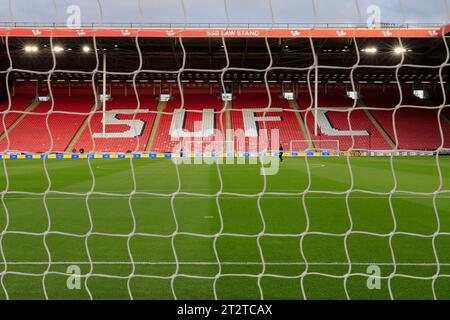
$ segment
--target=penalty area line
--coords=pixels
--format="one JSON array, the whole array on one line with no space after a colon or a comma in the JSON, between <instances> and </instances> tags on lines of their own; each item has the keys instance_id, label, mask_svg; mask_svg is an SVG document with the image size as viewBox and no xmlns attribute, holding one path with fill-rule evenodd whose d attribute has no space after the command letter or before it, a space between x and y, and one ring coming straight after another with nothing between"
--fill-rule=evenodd
<instances>
[{"instance_id":1,"label":"penalty area line","mask_svg":"<svg viewBox=\"0 0 450 320\"><path fill-rule=\"evenodd\" d=\"M80 261L54 261L50 262L42 261L13 261L9 262L7 261L1 264L6 265L71 265L134 265L208 265L214 266L215 265L219 265L219 262L202 262L198 261L184 262L162 261L137 261L133 262L127 261L100 261L96 262ZM272 262L220 262L221 265L235 265L239 266L246 265L251 266L253 265L258 266L260 265L273 266L348 266L349 262ZM440 266L450 266L450 263L438 263L400 262L396 263L390 262L351 262L350 265L355 266L368 266L372 265L385 266L421 266L425 267Z\"/></svg>"}]
</instances>

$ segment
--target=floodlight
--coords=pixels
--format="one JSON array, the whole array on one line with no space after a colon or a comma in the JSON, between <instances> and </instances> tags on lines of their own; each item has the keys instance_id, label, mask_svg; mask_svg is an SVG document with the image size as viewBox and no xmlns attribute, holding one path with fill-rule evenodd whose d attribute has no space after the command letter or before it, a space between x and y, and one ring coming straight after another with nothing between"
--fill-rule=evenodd
<instances>
[{"instance_id":1,"label":"floodlight","mask_svg":"<svg viewBox=\"0 0 450 320\"><path fill-rule=\"evenodd\" d=\"M82 47L83 52L87 53L91 51L89 50L91 50L89 46L86 45Z\"/></svg>"},{"instance_id":2,"label":"floodlight","mask_svg":"<svg viewBox=\"0 0 450 320\"><path fill-rule=\"evenodd\" d=\"M34 45L26 45L24 49L25 51L25 52L29 53L33 53L38 52L38 47Z\"/></svg>"},{"instance_id":3,"label":"floodlight","mask_svg":"<svg viewBox=\"0 0 450 320\"><path fill-rule=\"evenodd\" d=\"M397 54L405 53L407 50L405 48L401 47L395 47L394 52Z\"/></svg>"},{"instance_id":4,"label":"floodlight","mask_svg":"<svg viewBox=\"0 0 450 320\"><path fill-rule=\"evenodd\" d=\"M54 47L54 52L57 53L64 51L64 48L60 46L59 47L58 45Z\"/></svg>"},{"instance_id":5,"label":"floodlight","mask_svg":"<svg viewBox=\"0 0 450 320\"><path fill-rule=\"evenodd\" d=\"M377 53L377 48L375 47L369 47L362 49L362 51L369 54L373 54Z\"/></svg>"}]
</instances>

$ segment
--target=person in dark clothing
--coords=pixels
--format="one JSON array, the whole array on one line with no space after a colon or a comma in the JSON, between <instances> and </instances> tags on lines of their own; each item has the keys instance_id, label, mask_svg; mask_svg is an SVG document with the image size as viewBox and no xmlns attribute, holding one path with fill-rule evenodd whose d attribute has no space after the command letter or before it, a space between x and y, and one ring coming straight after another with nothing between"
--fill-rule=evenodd
<instances>
[{"instance_id":1,"label":"person in dark clothing","mask_svg":"<svg viewBox=\"0 0 450 320\"><path fill-rule=\"evenodd\" d=\"M284 151L283 153L284 150L282 145L280 145L279 154L279 158L282 163L284 159L283 160L283 155Z\"/></svg>"}]
</instances>

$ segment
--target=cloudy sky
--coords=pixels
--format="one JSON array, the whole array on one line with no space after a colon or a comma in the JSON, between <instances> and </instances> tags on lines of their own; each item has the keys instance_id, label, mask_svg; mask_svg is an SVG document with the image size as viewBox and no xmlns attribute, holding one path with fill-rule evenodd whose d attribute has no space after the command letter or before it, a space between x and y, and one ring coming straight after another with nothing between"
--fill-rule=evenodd
<instances>
[{"instance_id":1,"label":"cloudy sky","mask_svg":"<svg viewBox=\"0 0 450 320\"><path fill-rule=\"evenodd\" d=\"M340 23L365 22L368 16L367 9L373 5L379 6L382 22L398 23L402 22L417 23L447 23L450 19L449 14L450 0L270 0L139 0L10 0L0 0L0 21L33 22L65 22L68 16L66 11L69 6L76 5L80 7L82 23L102 22L129 23L138 23L142 22L153 23L181 23L186 20L191 23L222 23L227 22L226 12L228 12L228 21L234 23L269 23L273 21L280 23L311 23L315 22Z\"/></svg>"}]
</instances>

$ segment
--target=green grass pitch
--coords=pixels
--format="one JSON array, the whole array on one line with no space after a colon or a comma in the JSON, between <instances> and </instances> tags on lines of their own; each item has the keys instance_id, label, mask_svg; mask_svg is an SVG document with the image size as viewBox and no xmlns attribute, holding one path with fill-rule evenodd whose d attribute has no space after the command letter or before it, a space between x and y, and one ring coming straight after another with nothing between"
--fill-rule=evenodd
<instances>
[{"instance_id":1,"label":"green grass pitch","mask_svg":"<svg viewBox=\"0 0 450 320\"><path fill-rule=\"evenodd\" d=\"M277 175L264 177L259 174L260 165L182 165L177 167L168 159L91 159L92 173L86 159L54 159L45 161L48 177L42 160L7 160L2 162L0 187L3 192L0 210L1 251L0 260L0 299L48 299L109 299L141 299L215 299L249 299L347 299L377 299L421 299L433 299L433 290L438 299L450 299L450 157L441 156L438 163L434 157L398 157L393 159L396 184L392 174L390 158L286 158ZM81 290L69 290L66 285L68 265L78 264L82 275ZM382 278L379 289L369 290L366 285L369 264L379 264ZM443 180L440 186L438 166Z\"/></svg>"}]
</instances>

